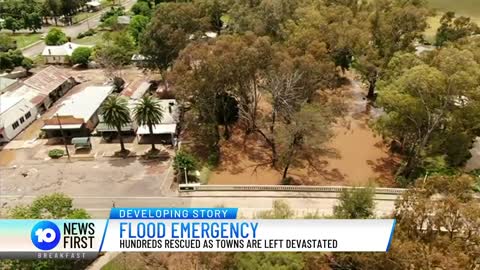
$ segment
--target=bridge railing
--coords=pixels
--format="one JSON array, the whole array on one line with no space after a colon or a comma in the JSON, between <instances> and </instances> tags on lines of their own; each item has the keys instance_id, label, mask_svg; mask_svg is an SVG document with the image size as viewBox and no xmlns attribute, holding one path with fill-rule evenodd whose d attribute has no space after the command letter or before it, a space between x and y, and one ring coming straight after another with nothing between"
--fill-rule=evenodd
<instances>
[{"instance_id":1,"label":"bridge railing","mask_svg":"<svg viewBox=\"0 0 480 270\"><path fill-rule=\"evenodd\" d=\"M273 191L296 192L333 192L337 193L341 192L346 189L362 188L364 187L356 187L334 186L304 186L282 185L211 185L189 184L179 184L179 192L204 191ZM375 194L401 195L407 189L395 188L375 188Z\"/></svg>"}]
</instances>

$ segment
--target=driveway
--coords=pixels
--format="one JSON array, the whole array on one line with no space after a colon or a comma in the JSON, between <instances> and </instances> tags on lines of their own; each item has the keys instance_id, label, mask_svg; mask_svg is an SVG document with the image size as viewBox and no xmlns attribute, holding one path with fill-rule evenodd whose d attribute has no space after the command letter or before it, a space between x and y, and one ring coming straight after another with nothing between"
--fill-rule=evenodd
<instances>
[{"instance_id":1,"label":"driveway","mask_svg":"<svg viewBox=\"0 0 480 270\"><path fill-rule=\"evenodd\" d=\"M60 28L66 33L66 35L71 37L75 40L78 34L97 27L100 25L100 18L102 13L94 16L81 23L74 25ZM42 53L45 46L44 42L40 42L26 49L22 50L24 56L32 58ZM128 11L136 2L136 0L124 0L122 4ZM47 29L44 31L46 32L49 30Z\"/></svg>"}]
</instances>

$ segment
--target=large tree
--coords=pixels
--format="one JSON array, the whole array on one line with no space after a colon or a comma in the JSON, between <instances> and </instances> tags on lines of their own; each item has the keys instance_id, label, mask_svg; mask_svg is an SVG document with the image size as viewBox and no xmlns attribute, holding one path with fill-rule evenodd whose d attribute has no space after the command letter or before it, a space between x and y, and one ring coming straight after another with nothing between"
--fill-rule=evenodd
<instances>
[{"instance_id":1,"label":"large tree","mask_svg":"<svg viewBox=\"0 0 480 270\"><path fill-rule=\"evenodd\" d=\"M88 47L77 47L73 52L71 58L72 63L74 64L78 64L86 66L89 63L91 54L92 54L92 49Z\"/></svg>"},{"instance_id":2,"label":"large tree","mask_svg":"<svg viewBox=\"0 0 480 270\"><path fill-rule=\"evenodd\" d=\"M164 112L162 107L160 101L153 96L147 95L142 98L136 105L133 111L134 118L139 126L145 125L148 126L149 132L152 137L154 134L153 129L155 126L161 124L163 117ZM152 152L156 150L155 145L153 138L151 144L152 148L151 150Z\"/></svg>"},{"instance_id":3,"label":"large tree","mask_svg":"<svg viewBox=\"0 0 480 270\"><path fill-rule=\"evenodd\" d=\"M440 26L437 30L435 44L437 46L443 46L447 42L453 42L458 40L475 34L480 33L480 27L468 17L460 16L461 17L456 17L454 12L447 12L441 17L440 22Z\"/></svg>"},{"instance_id":4,"label":"large tree","mask_svg":"<svg viewBox=\"0 0 480 270\"><path fill-rule=\"evenodd\" d=\"M367 97L374 98L377 81L382 77L386 66L395 53L400 51L413 50L412 44L415 40L421 37L427 26L426 20L429 13L426 7L426 2L421 0L407 0L403 1L389 0L376 0L373 4L373 8L369 20L371 41L363 51L356 55L356 60L355 64L358 70L369 85Z\"/></svg>"},{"instance_id":5,"label":"large tree","mask_svg":"<svg viewBox=\"0 0 480 270\"><path fill-rule=\"evenodd\" d=\"M312 159L318 157L318 153L330 138L332 134L330 128L332 121L332 115L330 112L328 104L318 105L314 105L310 104L306 105L300 104L302 106L296 111L292 112L285 116L275 135L278 139L280 152L280 159L283 170L283 179L287 178L290 167L296 164L303 165L302 162L308 162L314 166L316 162Z\"/></svg>"},{"instance_id":6,"label":"large tree","mask_svg":"<svg viewBox=\"0 0 480 270\"><path fill-rule=\"evenodd\" d=\"M222 124L225 128L225 137L228 138L229 126L236 121L237 102L239 118L246 127L247 132L254 132L258 112L258 103L261 75L269 65L271 56L271 45L268 38L258 38L254 35L238 36L225 35L210 43L196 43L189 46L182 52L173 69L172 76L179 99L190 102L202 123L215 126L217 142L220 138L218 128ZM235 97L235 101L229 97Z\"/></svg>"},{"instance_id":7,"label":"large tree","mask_svg":"<svg viewBox=\"0 0 480 270\"><path fill-rule=\"evenodd\" d=\"M131 123L130 111L127 105L127 100L124 98L117 95L110 95L102 105L102 113L103 121L109 126L114 127L117 131L118 136L120 143L121 149L122 154L127 151L125 148L122 133L122 127L130 123Z\"/></svg>"},{"instance_id":8,"label":"large tree","mask_svg":"<svg viewBox=\"0 0 480 270\"><path fill-rule=\"evenodd\" d=\"M154 15L150 23L142 36L140 44L140 53L146 57L147 61L148 67L155 70L166 71L177 57L180 51L185 48L192 39L201 37L205 31L209 29L208 18L203 14L202 10L198 9L193 3L182 3L164 3L158 6ZM164 72L163 77L166 87L168 88Z\"/></svg>"},{"instance_id":9,"label":"large tree","mask_svg":"<svg viewBox=\"0 0 480 270\"><path fill-rule=\"evenodd\" d=\"M381 117L377 123L377 127L382 133L399 142L402 146L403 152L406 156L406 161L397 174L409 178L414 178L419 175L414 171L423 166L423 160L432 150L432 142L434 138L442 139L453 132L465 132L474 138L472 133L479 121L470 115L477 115L473 113L479 109L479 97L476 90L480 84L480 76L479 65L470 51L450 48L440 50L427 64L412 56L397 56L403 59L410 57L411 61L403 61L402 65L391 65L391 74L399 74L382 82L380 87L378 104L384 108L386 114ZM464 117L468 117L468 122L460 121ZM394 57L391 63L400 63Z\"/></svg>"},{"instance_id":10,"label":"large tree","mask_svg":"<svg viewBox=\"0 0 480 270\"><path fill-rule=\"evenodd\" d=\"M143 15L136 15L134 16L133 16L130 23L128 27L128 31L138 45L141 36L147 27L148 24L150 20L150 18Z\"/></svg>"}]
</instances>

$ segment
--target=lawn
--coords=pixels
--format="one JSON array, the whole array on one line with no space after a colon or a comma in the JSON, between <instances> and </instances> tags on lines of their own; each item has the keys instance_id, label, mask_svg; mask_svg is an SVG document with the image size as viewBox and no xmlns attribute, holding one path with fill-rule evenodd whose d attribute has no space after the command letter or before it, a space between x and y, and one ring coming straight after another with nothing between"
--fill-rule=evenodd
<instances>
[{"instance_id":1,"label":"lawn","mask_svg":"<svg viewBox=\"0 0 480 270\"><path fill-rule=\"evenodd\" d=\"M80 39L75 39L75 43L86 45L95 45L102 40L102 38L103 32L98 32L94 34L95 35L85 37Z\"/></svg>"},{"instance_id":2,"label":"lawn","mask_svg":"<svg viewBox=\"0 0 480 270\"><path fill-rule=\"evenodd\" d=\"M480 5L479 0L459 0L455 1L451 0L428 0L431 7L438 11L436 16L429 18L428 22L430 27L425 32L425 37L428 42L433 42L435 37L436 31L440 24L440 19L443 12L448 11L455 11L458 15L469 16L475 22L480 25Z\"/></svg>"},{"instance_id":3,"label":"lawn","mask_svg":"<svg viewBox=\"0 0 480 270\"><path fill-rule=\"evenodd\" d=\"M17 43L17 47L19 48L22 48L27 46L31 44L40 40L41 40L41 33L19 33L10 35Z\"/></svg>"},{"instance_id":4,"label":"lawn","mask_svg":"<svg viewBox=\"0 0 480 270\"><path fill-rule=\"evenodd\" d=\"M74 15L73 19L73 23L78 23L88 18L96 15L102 12L104 9L108 4L106 0L100 0L101 6L99 11L91 12L80 12Z\"/></svg>"},{"instance_id":5,"label":"lawn","mask_svg":"<svg viewBox=\"0 0 480 270\"><path fill-rule=\"evenodd\" d=\"M78 23L86 19L99 13L100 11L96 12L80 12L75 15L74 14L73 21L74 23Z\"/></svg>"},{"instance_id":6,"label":"lawn","mask_svg":"<svg viewBox=\"0 0 480 270\"><path fill-rule=\"evenodd\" d=\"M453 11L459 14L468 16L473 17L480 17L480 4L478 0L459 0L455 1L451 0L428 0L431 7L437 9L441 11Z\"/></svg>"}]
</instances>

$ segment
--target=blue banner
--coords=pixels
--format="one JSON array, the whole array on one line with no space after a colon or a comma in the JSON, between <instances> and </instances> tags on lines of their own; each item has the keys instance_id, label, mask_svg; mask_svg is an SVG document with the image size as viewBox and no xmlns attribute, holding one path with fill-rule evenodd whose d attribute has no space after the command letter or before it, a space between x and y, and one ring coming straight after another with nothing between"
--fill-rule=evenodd
<instances>
[{"instance_id":1,"label":"blue banner","mask_svg":"<svg viewBox=\"0 0 480 270\"><path fill-rule=\"evenodd\" d=\"M237 217L238 208L112 208L110 214L110 219L236 219Z\"/></svg>"}]
</instances>

